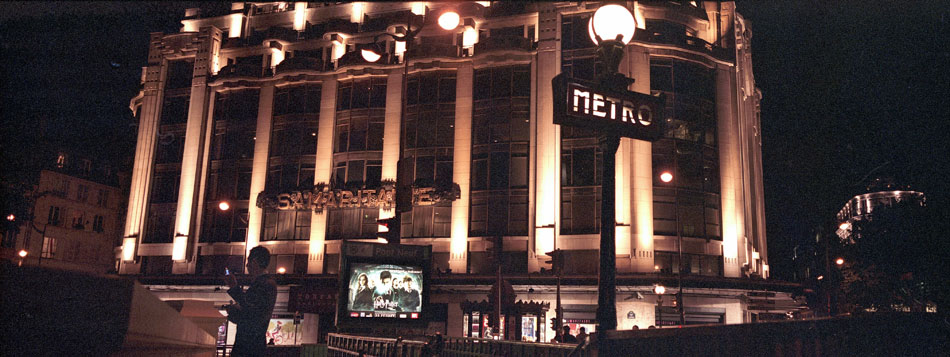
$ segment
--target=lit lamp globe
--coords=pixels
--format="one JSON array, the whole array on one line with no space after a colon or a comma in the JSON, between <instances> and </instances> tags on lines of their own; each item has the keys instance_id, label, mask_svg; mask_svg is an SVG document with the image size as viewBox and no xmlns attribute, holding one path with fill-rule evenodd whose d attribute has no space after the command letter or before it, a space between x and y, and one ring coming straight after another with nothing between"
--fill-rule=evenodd
<instances>
[{"instance_id":1,"label":"lit lamp globe","mask_svg":"<svg viewBox=\"0 0 950 357\"><path fill-rule=\"evenodd\" d=\"M673 178L673 175L669 172L663 172L662 174L661 172L660 178L662 182L667 183L671 182Z\"/></svg>"},{"instance_id":2,"label":"lit lamp globe","mask_svg":"<svg viewBox=\"0 0 950 357\"><path fill-rule=\"evenodd\" d=\"M589 22L588 29L590 37L595 44L600 45L600 41L605 41L616 40L625 45L631 41L636 27L636 22L633 15L626 7L615 4L609 4L600 7L594 14Z\"/></svg>"},{"instance_id":3,"label":"lit lamp globe","mask_svg":"<svg viewBox=\"0 0 950 357\"><path fill-rule=\"evenodd\" d=\"M460 15L453 11L446 11L438 17L438 22L439 26L445 30L452 30L458 27L461 20Z\"/></svg>"},{"instance_id":4,"label":"lit lamp globe","mask_svg":"<svg viewBox=\"0 0 950 357\"><path fill-rule=\"evenodd\" d=\"M226 211L230 209L230 206L228 202L226 201L221 201L218 205L219 210L224 211Z\"/></svg>"},{"instance_id":5,"label":"lit lamp globe","mask_svg":"<svg viewBox=\"0 0 950 357\"><path fill-rule=\"evenodd\" d=\"M378 61L381 57L381 55L372 50L366 49L362 49L361 51L361 55L364 60L368 62L374 63Z\"/></svg>"},{"instance_id":6,"label":"lit lamp globe","mask_svg":"<svg viewBox=\"0 0 950 357\"><path fill-rule=\"evenodd\" d=\"M665 293L665 287L661 285L656 285L654 288L654 292L659 295L661 295Z\"/></svg>"},{"instance_id":7,"label":"lit lamp globe","mask_svg":"<svg viewBox=\"0 0 950 357\"><path fill-rule=\"evenodd\" d=\"M28 255L28 252L25 250L20 250L18 253L19 257L24 258Z\"/></svg>"}]
</instances>

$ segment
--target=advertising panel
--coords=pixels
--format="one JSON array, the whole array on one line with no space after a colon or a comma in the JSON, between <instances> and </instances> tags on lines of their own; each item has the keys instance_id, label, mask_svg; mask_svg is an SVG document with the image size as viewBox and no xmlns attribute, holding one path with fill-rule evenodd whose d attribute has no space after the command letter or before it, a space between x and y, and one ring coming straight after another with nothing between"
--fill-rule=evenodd
<instances>
[{"instance_id":1,"label":"advertising panel","mask_svg":"<svg viewBox=\"0 0 950 357\"><path fill-rule=\"evenodd\" d=\"M410 327L425 327L427 322L429 281L429 267L431 263L431 246L401 245L355 242L344 242L341 252L340 279L340 289L337 302L337 326L363 327L384 325Z\"/></svg>"}]
</instances>

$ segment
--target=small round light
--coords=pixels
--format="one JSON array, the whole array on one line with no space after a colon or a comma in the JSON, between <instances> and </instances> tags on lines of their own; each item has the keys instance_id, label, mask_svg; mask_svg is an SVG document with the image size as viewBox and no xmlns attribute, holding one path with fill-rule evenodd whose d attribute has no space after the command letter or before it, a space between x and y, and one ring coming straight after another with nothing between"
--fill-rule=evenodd
<instances>
[{"instance_id":1,"label":"small round light","mask_svg":"<svg viewBox=\"0 0 950 357\"><path fill-rule=\"evenodd\" d=\"M839 266L844 264L844 259L842 258L837 258L835 262Z\"/></svg>"},{"instance_id":2,"label":"small round light","mask_svg":"<svg viewBox=\"0 0 950 357\"><path fill-rule=\"evenodd\" d=\"M226 201L221 201L218 206L218 208L222 211L226 211L230 209L230 206L228 202Z\"/></svg>"},{"instance_id":3,"label":"small round light","mask_svg":"<svg viewBox=\"0 0 950 357\"><path fill-rule=\"evenodd\" d=\"M22 258L26 257L28 254L29 253L25 250L20 250L18 253L18 255Z\"/></svg>"},{"instance_id":4,"label":"small round light","mask_svg":"<svg viewBox=\"0 0 950 357\"><path fill-rule=\"evenodd\" d=\"M654 292L657 294L661 295L665 293L665 287L661 285L656 285L654 288Z\"/></svg>"},{"instance_id":5,"label":"small round light","mask_svg":"<svg viewBox=\"0 0 950 357\"><path fill-rule=\"evenodd\" d=\"M9 221L14 221L16 217L15 216L14 214L10 214L5 218Z\"/></svg>"},{"instance_id":6,"label":"small round light","mask_svg":"<svg viewBox=\"0 0 950 357\"><path fill-rule=\"evenodd\" d=\"M381 55L371 50L366 49L362 49L361 52L362 57L365 61L374 63L380 59Z\"/></svg>"},{"instance_id":7,"label":"small round light","mask_svg":"<svg viewBox=\"0 0 950 357\"><path fill-rule=\"evenodd\" d=\"M446 30L453 30L458 27L461 20L459 14L453 11L447 11L442 14L438 19L439 26Z\"/></svg>"},{"instance_id":8,"label":"small round light","mask_svg":"<svg viewBox=\"0 0 950 357\"><path fill-rule=\"evenodd\" d=\"M839 229L844 230L849 230L851 227L851 223L849 222L844 222L839 225Z\"/></svg>"},{"instance_id":9,"label":"small round light","mask_svg":"<svg viewBox=\"0 0 950 357\"><path fill-rule=\"evenodd\" d=\"M595 44L599 44L597 37L599 36L601 40L615 40L619 35L621 42L625 45L631 41L636 27L636 22L633 16L627 8L623 6L615 4L609 4L600 7L595 12L588 24L588 29L590 38Z\"/></svg>"},{"instance_id":10,"label":"small round light","mask_svg":"<svg viewBox=\"0 0 950 357\"><path fill-rule=\"evenodd\" d=\"M279 274L283 274L286 273L286 269L283 267L279 267L277 270L277 271Z\"/></svg>"},{"instance_id":11,"label":"small round light","mask_svg":"<svg viewBox=\"0 0 950 357\"><path fill-rule=\"evenodd\" d=\"M662 174L661 172L660 178L662 182L667 183L671 182L673 178L673 175L669 172L663 172Z\"/></svg>"}]
</instances>

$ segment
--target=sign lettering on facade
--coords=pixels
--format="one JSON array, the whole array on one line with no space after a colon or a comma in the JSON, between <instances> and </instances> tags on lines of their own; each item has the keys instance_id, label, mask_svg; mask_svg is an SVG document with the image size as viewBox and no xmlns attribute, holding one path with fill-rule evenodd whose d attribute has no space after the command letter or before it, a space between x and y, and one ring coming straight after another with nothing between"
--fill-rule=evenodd
<instances>
[{"instance_id":1,"label":"sign lettering on facade","mask_svg":"<svg viewBox=\"0 0 950 357\"><path fill-rule=\"evenodd\" d=\"M394 207L395 197L395 189L391 187L384 187L377 189L362 189L353 191L344 189L333 189L323 186L311 190L295 191L273 194L260 193L257 202L258 207L282 210L312 210L316 212L321 212L327 208L380 208L389 209ZM416 206L429 206L453 201L460 197L460 187L456 184L452 184L451 188L443 189L432 187L412 187L412 204Z\"/></svg>"}]
</instances>

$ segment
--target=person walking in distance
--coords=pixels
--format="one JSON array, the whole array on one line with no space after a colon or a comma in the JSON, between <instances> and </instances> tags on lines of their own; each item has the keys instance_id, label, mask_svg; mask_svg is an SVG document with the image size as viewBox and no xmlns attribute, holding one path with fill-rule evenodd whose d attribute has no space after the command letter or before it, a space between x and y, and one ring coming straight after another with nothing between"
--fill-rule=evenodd
<instances>
[{"instance_id":1,"label":"person walking in distance","mask_svg":"<svg viewBox=\"0 0 950 357\"><path fill-rule=\"evenodd\" d=\"M261 356L265 354L267 349L265 335L276 301L277 287L273 278L265 272L270 260L270 252L264 247L258 246L251 249L246 264L248 272L253 281L246 291L239 285L233 275L227 275L226 280L229 287L228 293L236 303L227 307L228 320L238 325L234 345L230 356Z\"/></svg>"}]
</instances>

